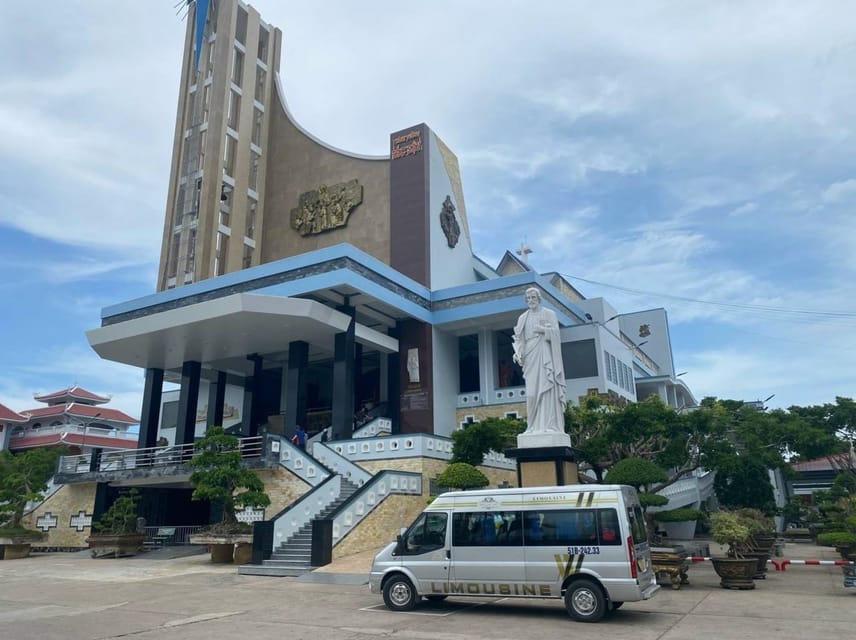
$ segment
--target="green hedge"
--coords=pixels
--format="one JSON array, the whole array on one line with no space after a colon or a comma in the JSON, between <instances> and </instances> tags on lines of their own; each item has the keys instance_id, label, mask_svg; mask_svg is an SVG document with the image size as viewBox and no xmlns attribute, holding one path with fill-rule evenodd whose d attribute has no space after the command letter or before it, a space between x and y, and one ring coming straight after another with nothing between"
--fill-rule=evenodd
<instances>
[{"instance_id":1,"label":"green hedge","mask_svg":"<svg viewBox=\"0 0 856 640\"><path fill-rule=\"evenodd\" d=\"M654 520L660 522L680 522L697 520L704 518L704 512L698 509L686 507L652 513Z\"/></svg>"},{"instance_id":2,"label":"green hedge","mask_svg":"<svg viewBox=\"0 0 856 640\"><path fill-rule=\"evenodd\" d=\"M830 531L832 532L821 533L817 535L817 542L819 545L836 547L841 546L849 546L856 545L856 534L844 531Z\"/></svg>"}]
</instances>

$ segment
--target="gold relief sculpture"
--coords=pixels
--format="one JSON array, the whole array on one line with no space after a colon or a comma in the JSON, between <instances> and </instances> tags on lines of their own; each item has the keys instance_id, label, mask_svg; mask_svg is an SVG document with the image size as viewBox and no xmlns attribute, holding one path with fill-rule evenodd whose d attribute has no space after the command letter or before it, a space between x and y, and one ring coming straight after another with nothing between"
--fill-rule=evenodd
<instances>
[{"instance_id":1,"label":"gold relief sculpture","mask_svg":"<svg viewBox=\"0 0 856 640\"><path fill-rule=\"evenodd\" d=\"M348 217L354 208L362 202L362 185L355 179L350 181L330 186L322 184L317 189L303 193L299 197L298 206L290 211L290 225L303 236L316 234L346 225Z\"/></svg>"}]
</instances>

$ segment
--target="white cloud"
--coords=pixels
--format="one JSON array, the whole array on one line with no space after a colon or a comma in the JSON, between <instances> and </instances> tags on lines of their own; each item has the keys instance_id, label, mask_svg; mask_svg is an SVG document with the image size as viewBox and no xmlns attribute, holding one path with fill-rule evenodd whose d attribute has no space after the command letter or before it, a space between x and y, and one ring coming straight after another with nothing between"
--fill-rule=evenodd
<instances>
[{"instance_id":1,"label":"white cloud","mask_svg":"<svg viewBox=\"0 0 856 640\"><path fill-rule=\"evenodd\" d=\"M837 204L849 201L853 201L856 196L856 179L848 179L848 180L832 183L823 192L821 198L824 203L833 204Z\"/></svg>"}]
</instances>

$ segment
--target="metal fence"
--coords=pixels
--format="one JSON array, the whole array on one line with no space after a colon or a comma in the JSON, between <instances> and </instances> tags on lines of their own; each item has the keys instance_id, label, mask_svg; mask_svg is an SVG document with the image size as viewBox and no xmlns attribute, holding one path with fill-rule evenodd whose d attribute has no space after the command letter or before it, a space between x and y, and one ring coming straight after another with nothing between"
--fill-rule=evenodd
<instances>
[{"instance_id":1,"label":"metal fence","mask_svg":"<svg viewBox=\"0 0 856 640\"><path fill-rule=\"evenodd\" d=\"M172 465L188 462L195 453L193 443L183 445L102 451L95 461L96 467L92 468L92 453L61 457L58 464L58 472L66 474L86 473L92 470L101 471L116 471ZM239 447L242 458L259 458L263 452L263 436L240 438Z\"/></svg>"},{"instance_id":2,"label":"metal fence","mask_svg":"<svg viewBox=\"0 0 856 640\"><path fill-rule=\"evenodd\" d=\"M190 544L189 537L204 527L201 525L191 525L189 526L146 526L144 529L145 536L144 545L148 547L186 545Z\"/></svg>"}]
</instances>

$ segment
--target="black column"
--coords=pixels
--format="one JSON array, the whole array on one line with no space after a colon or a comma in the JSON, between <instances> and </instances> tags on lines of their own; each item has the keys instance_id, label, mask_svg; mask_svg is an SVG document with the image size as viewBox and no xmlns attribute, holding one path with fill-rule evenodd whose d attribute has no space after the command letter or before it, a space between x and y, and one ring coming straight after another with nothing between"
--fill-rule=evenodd
<instances>
[{"instance_id":1,"label":"black column","mask_svg":"<svg viewBox=\"0 0 856 640\"><path fill-rule=\"evenodd\" d=\"M226 372L222 371L216 371L216 378L210 381L208 399L207 418L206 427L217 426L223 426L224 408L226 380Z\"/></svg>"},{"instance_id":2,"label":"black column","mask_svg":"<svg viewBox=\"0 0 856 640\"><path fill-rule=\"evenodd\" d=\"M162 369L148 368L145 374L144 396L142 405L137 448L150 448L156 445L160 409L162 394L164 373Z\"/></svg>"},{"instance_id":3,"label":"black column","mask_svg":"<svg viewBox=\"0 0 856 640\"><path fill-rule=\"evenodd\" d=\"M350 439L353 433L354 413L354 386L355 342L355 308L348 305L337 307L338 311L345 313L351 317L347 332L336 334L334 341L333 387L332 402L332 427L333 439Z\"/></svg>"},{"instance_id":4,"label":"black column","mask_svg":"<svg viewBox=\"0 0 856 640\"><path fill-rule=\"evenodd\" d=\"M197 407L200 383L201 363L194 361L185 361L182 366L182 373L176 432L175 445L190 444L194 442Z\"/></svg>"},{"instance_id":5,"label":"black column","mask_svg":"<svg viewBox=\"0 0 856 640\"><path fill-rule=\"evenodd\" d=\"M257 354L247 355L247 359L253 363L253 375L245 379L242 424L242 434L246 436L253 436L258 435L259 420L258 411L259 400L257 392L257 386L261 384L261 376L263 365L263 358Z\"/></svg>"},{"instance_id":6,"label":"black column","mask_svg":"<svg viewBox=\"0 0 856 640\"><path fill-rule=\"evenodd\" d=\"M289 345L288 364L286 384L285 417L285 433L292 434L297 424L306 427L307 393L308 343L304 341L291 341Z\"/></svg>"},{"instance_id":7,"label":"black column","mask_svg":"<svg viewBox=\"0 0 856 640\"><path fill-rule=\"evenodd\" d=\"M391 353L387 355L387 408L386 415L391 421L391 430L393 434L397 434L401 432L400 425L400 394L401 390L400 385L400 357L398 353ZM387 333L392 337L398 338L400 334L397 328L390 328Z\"/></svg>"}]
</instances>

